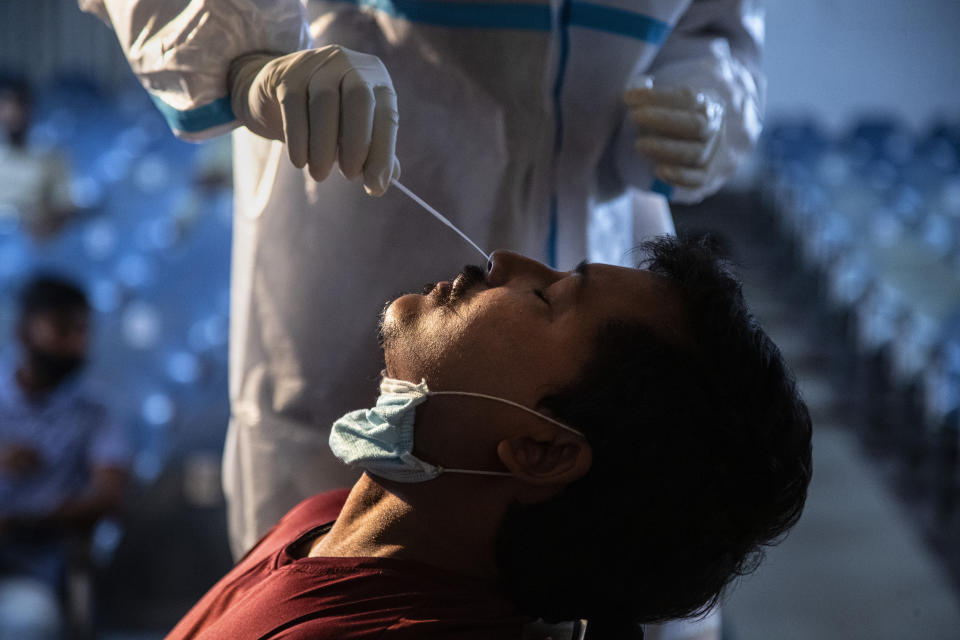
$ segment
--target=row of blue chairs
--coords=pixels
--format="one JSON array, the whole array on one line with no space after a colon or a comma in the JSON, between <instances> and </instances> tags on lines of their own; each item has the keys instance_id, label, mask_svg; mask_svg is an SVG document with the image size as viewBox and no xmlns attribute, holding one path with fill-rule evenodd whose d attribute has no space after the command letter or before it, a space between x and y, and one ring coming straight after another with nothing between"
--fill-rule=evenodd
<instances>
[{"instance_id":1,"label":"row of blue chairs","mask_svg":"<svg viewBox=\"0 0 960 640\"><path fill-rule=\"evenodd\" d=\"M864 118L845 135L829 135L813 120L784 121L769 127L761 147L761 193L793 251L792 260L797 267L814 275L813 292L829 315L841 321L833 325L851 357L853 376L842 381L858 390L860 408L875 433L906 459L912 470L938 459L937 488L940 515L950 515L956 503L957 432L960 428L960 122L936 124L918 136L894 118Z\"/></svg>"}]
</instances>

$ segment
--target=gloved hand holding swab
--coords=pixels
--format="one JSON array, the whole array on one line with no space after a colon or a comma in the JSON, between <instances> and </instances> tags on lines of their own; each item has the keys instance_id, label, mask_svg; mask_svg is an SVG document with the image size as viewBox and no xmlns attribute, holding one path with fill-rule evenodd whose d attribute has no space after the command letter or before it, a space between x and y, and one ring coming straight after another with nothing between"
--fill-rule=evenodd
<instances>
[{"instance_id":1,"label":"gloved hand holding swab","mask_svg":"<svg viewBox=\"0 0 960 640\"><path fill-rule=\"evenodd\" d=\"M489 261L489 255L480 248L477 244L439 212L402 184L397 179L391 179L391 183L440 221L454 231L479 252L483 255L485 262Z\"/></svg>"}]
</instances>

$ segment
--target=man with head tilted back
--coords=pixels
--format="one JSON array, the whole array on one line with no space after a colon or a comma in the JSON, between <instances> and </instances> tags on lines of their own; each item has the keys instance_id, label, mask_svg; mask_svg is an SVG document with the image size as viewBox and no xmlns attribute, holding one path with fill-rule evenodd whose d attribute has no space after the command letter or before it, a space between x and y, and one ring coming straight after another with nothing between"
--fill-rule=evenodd
<instances>
[{"instance_id":1,"label":"man with head tilted back","mask_svg":"<svg viewBox=\"0 0 960 640\"><path fill-rule=\"evenodd\" d=\"M685 616L712 606L731 579L749 569L761 548L778 540L799 519L811 473L809 414L778 351L747 311L738 283L721 261L700 245L662 238L645 246L647 258L639 269L585 263L564 273L513 253L496 251L486 269L468 266L454 279L396 299L383 312L381 328L385 367L375 406L349 413L334 424L330 444L337 457L366 471L352 489L316 495L292 509L172 631L170 638L438 638L465 639L520 638L536 618L552 622L586 618L590 638L639 638L640 624Z\"/></svg>"}]
</instances>

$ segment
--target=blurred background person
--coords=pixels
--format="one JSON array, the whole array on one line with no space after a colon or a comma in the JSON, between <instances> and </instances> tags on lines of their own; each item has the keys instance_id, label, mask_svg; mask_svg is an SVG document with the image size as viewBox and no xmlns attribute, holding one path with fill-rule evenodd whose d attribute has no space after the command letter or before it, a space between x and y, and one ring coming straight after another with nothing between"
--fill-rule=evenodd
<instances>
[{"instance_id":1,"label":"blurred background person","mask_svg":"<svg viewBox=\"0 0 960 640\"><path fill-rule=\"evenodd\" d=\"M32 278L21 291L16 355L4 361L0 373L0 638L34 637L34 633L63 631L67 617L59 613L62 603L67 602L66 587L71 552L82 549L97 521L120 506L127 483L130 449L106 402L84 387L79 375L88 356L90 310L85 294L77 286L58 277L45 275Z\"/></svg>"},{"instance_id":2,"label":"blurred background person","mask_svg":"<svg viewBox=\"0 0 960 640\"><path fill-rule=\"evenodd\" d=\"M22 76L0 74L0 160L0 217L17 218L25 230L38 240L44 240L56 234L69 220L75 209L70 192L69 170L63 155L52 149L37 149L30 145L28 137L32 115L32 93L28 81Z\"/></svg>"}]
</instances>

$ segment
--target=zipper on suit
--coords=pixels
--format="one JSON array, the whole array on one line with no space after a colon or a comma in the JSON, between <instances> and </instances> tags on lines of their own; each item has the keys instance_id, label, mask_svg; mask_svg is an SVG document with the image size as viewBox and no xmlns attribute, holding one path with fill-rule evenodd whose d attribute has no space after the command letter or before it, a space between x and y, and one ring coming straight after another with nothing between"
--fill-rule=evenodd
<instances>
[{"instance_id":1,"label":"zipper on suit","mask_svg":"<svg viewBox=\"0 0 960 640\"><path fill-rule=\"evenodd\" d=\"M564 129L562 102L563 86L569 52L569 20L571 0L551 0L551 7L554 13L554 25L556 41L556 57L555 74L552 89L552 98L555 128L554 133L554 147L548 232L546 242L546 253L548 265L557 268L558 203L559 158L562 152Z\"/></svg>"}]
</instances>

